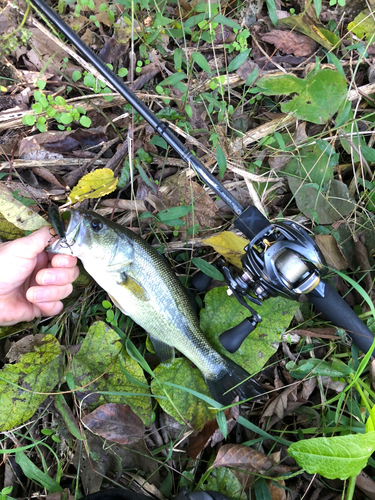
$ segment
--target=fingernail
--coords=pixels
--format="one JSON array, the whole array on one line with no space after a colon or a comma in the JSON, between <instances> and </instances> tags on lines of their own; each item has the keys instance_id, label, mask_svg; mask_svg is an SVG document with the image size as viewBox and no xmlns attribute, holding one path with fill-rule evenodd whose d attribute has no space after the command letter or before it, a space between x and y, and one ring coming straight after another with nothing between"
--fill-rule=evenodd
<instances>
[{"instance_id":1,"label":"fingernail","mask_svg":"<svg viewBox=\"0 0 375 500\"><path fill-rule=\"evenodd\" d=\"M42 280L42 284L45 285L46 285L54 283L56 278L55 273L48 271L46 271L43 275Z\"/></svg>"},{"instance_id":2,"label":"fingernail","mask_svg":"<svg viewBox=\"0 0 375 500\"><path fill-rule=\"evenodd\" d=\"M45 297L45 291L41 288L37 288L34 293L34 301L39 302L37 301L42 301Z\"/></svg>"},{"instance_id":3,"label":"fingernail","mask_svg":"<svg viewBox=\"0 0 375 500\"><path fill-rule=\"evenodd\" d=\"M64 257L60 257L59 262L59 267L69 267L69 259L63 256Z\"/></svg>"}]
</instances>

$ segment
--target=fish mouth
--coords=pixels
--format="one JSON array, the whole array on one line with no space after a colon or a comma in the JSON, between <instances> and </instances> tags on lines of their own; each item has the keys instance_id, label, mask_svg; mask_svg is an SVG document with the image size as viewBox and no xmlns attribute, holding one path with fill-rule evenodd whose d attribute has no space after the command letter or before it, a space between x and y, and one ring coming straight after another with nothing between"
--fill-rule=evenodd
<instances>
[{"instance_id":1,"label":"fish mouth","mask_svg":"<svg viewBox=\"0 0 375 500\"><path fill-rule=\"evenodd\" d=\"M59 238L46 248L46 252L57 253L61 248L71 247L76 244L80 245L79 244L79 239L80 230L82 222L82 215L79 211L72 209L63 214L69 214L67 220L64 221L66 226L65 231L65 238Z\"/></svg>"}]
</instances>

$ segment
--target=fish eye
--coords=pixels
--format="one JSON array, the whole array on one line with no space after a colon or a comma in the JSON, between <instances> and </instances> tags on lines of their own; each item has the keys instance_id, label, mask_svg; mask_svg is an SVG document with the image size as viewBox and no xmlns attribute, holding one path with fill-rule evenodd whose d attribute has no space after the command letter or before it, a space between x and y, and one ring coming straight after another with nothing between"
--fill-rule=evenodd
<instances>
[{"instance_id":1,"label":"fish eye","mask_svg":"<svg viewBox=\"0 0 375 500\"><path fill-rule=\"evenodd\" d=\"M91 228L94 230L92 231L99 232L103 227L103 223L99 220L95 219L91 221Z\"/></svg>"}]
</instances>

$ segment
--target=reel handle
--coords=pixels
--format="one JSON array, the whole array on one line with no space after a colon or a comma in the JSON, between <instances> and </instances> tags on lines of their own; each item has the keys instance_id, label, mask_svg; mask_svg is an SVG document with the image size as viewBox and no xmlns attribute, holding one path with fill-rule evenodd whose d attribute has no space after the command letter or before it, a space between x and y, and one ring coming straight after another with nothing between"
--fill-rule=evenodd
<instances>
[{"instance_id":1,"label":"reel handle","mask_svg":"<svg viewBox=\"0 0 375 500\"><path fill-rule=\"evenodd\" d=\"M372 347L372 356L375 356L375 350L373 345L374 339L374 335L332 286L327 281L321 281L317 287L307 295L311 303L328 319L335 325L347 331L353 342L363 353L367 353Z\"/></svg>"},{"instance_id":2,"label":"reel handle","mask_svg":"<svg viewBox=\"0 0 375 500\"><path fill-rule=\"evenodd\" d=\"M246 338L256 327L258 323L250 318L247 318L236 326L223 332L219 337L219 340L221 344L228 352L233 353L237 351L240 347L243 342Z\"/></svg>"}]
</instances>

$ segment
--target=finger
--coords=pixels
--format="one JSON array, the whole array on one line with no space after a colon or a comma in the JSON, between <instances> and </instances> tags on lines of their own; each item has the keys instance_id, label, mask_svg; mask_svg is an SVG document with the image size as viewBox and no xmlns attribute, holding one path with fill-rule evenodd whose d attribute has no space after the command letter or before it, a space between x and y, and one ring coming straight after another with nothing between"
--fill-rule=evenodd
<instances>
[{"instance_id":1,"label":"finger","mask_svg":"<svg viewBox=\"0 0 375 500\"><path fill-rule=\"evenodd\" d=\"M5 255L8 253L14 258L15 257L30 260L34 259L37 255L41 253L48 244L48 242L51 238L48 227L44 227L25 237L20 238L9 243L4 244L1 249L2 254Z\"/></svg>"},{"instance_id":2,"label":"finger","mask_svg":"<svg viewBox=\"0 0 375 500\"><path fill-rule=\"evenodd\" d=\"M71 284L60 286L49 285L51 286L38 286L29 288L26 293L26 297L29 302L33 303L38 304L39 308L42 303L58 301L63 299L67 297L72 292L73 288Z\"/></svg>"},{"instance_id":3,"label":"finger","mask_svg":"<svg viewBox=\"0 0 375 500\"><path fill-rule=\"evenodd\" d=\"M62 302L60 301L57 301L53 302L47 302L38 304L38 308L39 308L43 316L54 316L62 312L62 311L64 307Z\"/></svg>"},{"instance_id":4,"label":"finger","mask_svg":"<svg viewBox=\"0 0 375 500\"><path fill-rule=\"evenodd\" d=\"M53 268L43 269L38 272L36 276L36 283L40 285L66 285L73 282L77 278L79 274L79 270L77 266L72 267L64 268Z\"/></svg>"},{"instance_id":5,"label":"finger","mask_svg":"<svg viewBox=\"0 0 375 500\"><path fill-rule=\"evenodd\" d=\"M51 259L51 263L52 267L57 268L71 268L77 265L77 258L70 255L66 255L54 254Z\"/></svg>"}]
</instances>

